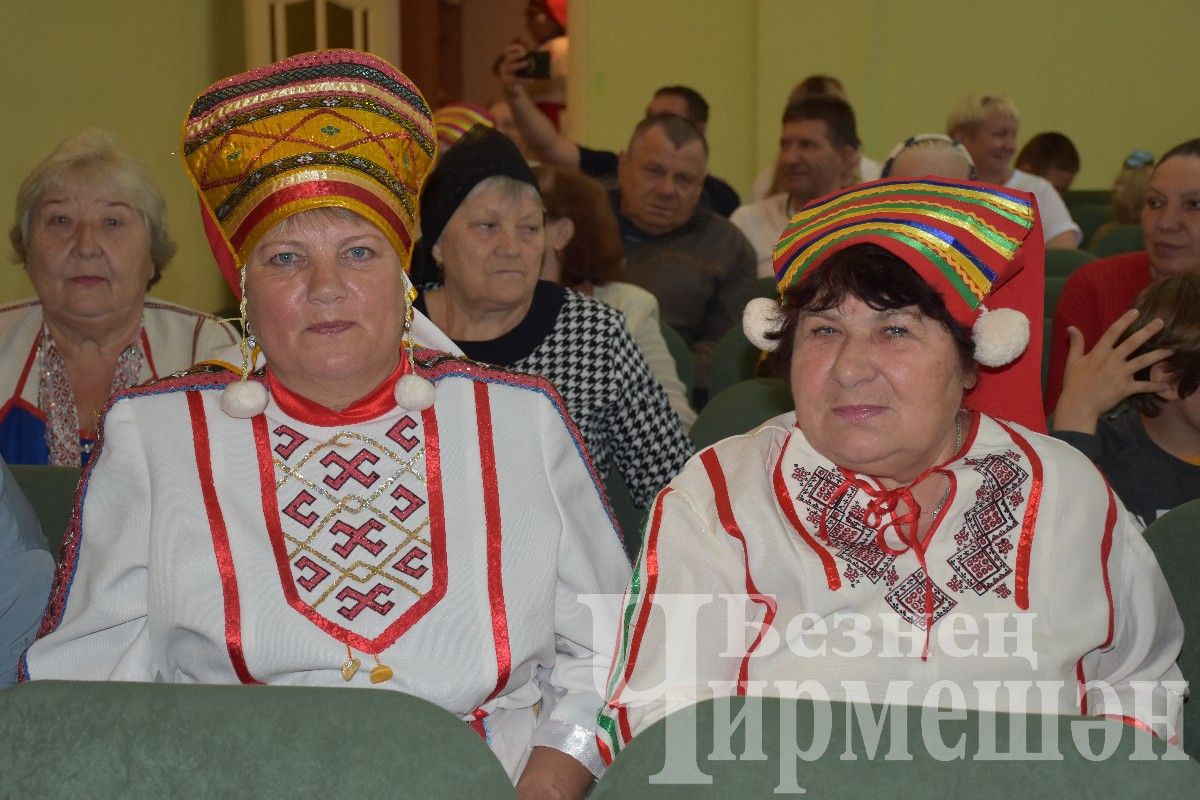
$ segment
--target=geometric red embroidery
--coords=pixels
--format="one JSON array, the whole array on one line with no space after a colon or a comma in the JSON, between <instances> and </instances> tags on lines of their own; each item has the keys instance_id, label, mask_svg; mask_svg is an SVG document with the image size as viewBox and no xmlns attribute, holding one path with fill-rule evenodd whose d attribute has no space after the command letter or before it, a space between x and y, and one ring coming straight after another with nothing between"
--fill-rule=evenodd
<instances>
[{"instance_id":1,"label":"geometric red embroidery","mask_svg":"<svg viewBox=\"0 0 1200 800\"><path fill-rule=\"evenodd\" d=\"M302 489L282 511L282 513L295 520L309 529L316 522L319 517L316 513L310 513L306 514L302 513L302 507L313 503L316 499L313 495Z\"/></svg>"},{"instance_id":2,"label":"geometric red embroidery","mask_svg":"<svg viewBox=\"0 0 1200 800\"><path fill-rule=\"evenodd\" d=\"M956 576L949 585L953 591L962 592L969 590L980 596L991 591L1003 597L1009 591L1003 582L1014 572L1006 559L1013 547L1010 537L1018 530L1024 496L1021 487L1031 475L1021 465L1015 452L965 460L982 477L982 484L976 492L976 502L965 512L963 528L955 535L956 551L947 561Z\"/></svg>"},{"instance_id":3,"label":"geometric red embroidery","mask_svg":"<svg viewBox=\"0 0 1200 800\"><path fill-rule=\"evenodd\" d=\"M320 461L321 465L328 467L335 464L341 468L341 472L336 476L329 475L324 478L324 483L336 491L341 490L344 484L352 478L367 489L378 480L379 475L374 473L365 473L359 469L364 462L375 464L380 458L366 449L361 449L350 461L333 451L326 454Z\"/></svg>"},{"instance_id":4,"label":"geometric red embroidery","mask_svg":"<svg viewBox=\"0 0 1200 800\"><path fill-rule=\"evenodd\" d=\"M414 578L420 578L428 571L428 567L424 565L414 566L414 563L428 556L428 552L419 546L414 545L404 556L393 565L396 569Z\"/></svg>"},{"instance_id":5,"label":"geometric red embroidery","mask_svg":"<svg viewBox=\"0 0 1200 800\"><path fill-rule=\"evenodd\" d=\"M355 548L360 546L369 551L373 556L377 556L387 546L384 541L368 539L368 533L384 530L384 525L373 517L360 526L355 527L341 520L334 523L330 529L332 534L344 534L348 536L347 541L333 546L332 549L343 558L348 558Z\"/></svg>"},{"instance_id":6,"label":"geometric red embroidery","mask_svg":"<svg viewBox=\"0 0 1200 800\"><path fill-rule=\"evenodd\" d=\"M413 512L423 506L425 501L402 484L398 483L397 488L390 494L393 499L406 501L405 506L395 506L391 509L391 513L402 522L406 521Z\"/></svg>"},{"instance_id":7,"label":"geometric red embroidery","mask_svg":"<svg viewBox=\"0 0 1200 800\"><path fill-rule=\"evenodd\" d=\"M363 611L369 609L381 615L385 615L394 607L395 603L389 600L382 603L377 602L376 597L385 596L391 593L392 588L381 584L377 584L365 594L357 591L350 587L345 587L336 595L336 599L341 600L353 599L354 604L338 609L338 613L347 619L353 620Z\"/></svg>"},{"instance_id":8,"label":"geometric red embroidery","mask_svg":"<svg viewBox=\"0 0 1200 800\"><path fill-rule=\"evenodd\" d=\"M404 448L406 452L411 452L413 448L420 444L419 440L410 436L406 435L406 431L417 428L418 424L411 416L405 415L386 433L387 437Z\"/></svg>"},{"instance_id":9,"label":"geometric red embroidery","mask_svg":"<svg viewBox=\"0 0 1200 800\"><path fill-rule=\"evenodd\" d=\"M923 630L927 627L925 609L927 584L924 570L918 569L886 595L886 600L893 610L908 622ZM958 604L944 592L938 585L932 583L933 605L932 621L936 622Z\"/></svg>"},{"instance_id":10,"label":"geometric red embroidery","mask_svg":"<svg viewBox=\"0 0 1200 800\"><path fill-rule=\"evenodd\" d=\"M290 569L288 591L297 592L299 601L336 627L371 640L379 636L431 592L442 566L435 562L431 538L422 417L416 414L395 416L373 427L369 424L351 430L314 432L301 424L273 425L270 446L274 463L279 520Z\"/></svg>"},{"instance_id":11,"label":"geometric red embroidery","mask_svg":"<svg viewBox=\"0 0 1200 800\"><path fill-rule=\"evenodd\" d=\"M287 425L281 424L272 432L277 436L284 437L288 437L288 442L281 442L275 446L274 451L282 458L286 460L304 443L308 441L308 437L305 436Z\"/></svg>"},{"instance_id":12,"label":"geometric red embroidery","mask_svg":"<svg viewBox=\"0 0 1200 800\"><path fill-rule=\"evenodd\" d=\"M307 556L303 556L296 561L293 565L297 572L309 570L310 574L304 577L297 577L296 582L308 591L312 591L331 574L330 571L321 566Z\"/></svg>"},{"instance_id":13,"label":"geometric red embroidery","mask_svg":"<svg viewBox=\"0 0 1200 800\"><path fill-rule=\"evenodd\" d=\"M893 565L897 557L880 547L877 533L866 525L863 518L863 507L854 501L860 492L857 488L851 488L840 496L835 504L831 505L830 500L844 481L844 476L839 472L819 466L810 472L795 465L790 477L801 484L796 497L806 508L806 521L815 528L819 527L820 520L823 515L829 545L840 560L844 562L843 575L852 586L856 586L861 578L866 578L871 584L878 584L882 580L886 586L893 586L899 578Z\"/></svg>"}]
</instances>

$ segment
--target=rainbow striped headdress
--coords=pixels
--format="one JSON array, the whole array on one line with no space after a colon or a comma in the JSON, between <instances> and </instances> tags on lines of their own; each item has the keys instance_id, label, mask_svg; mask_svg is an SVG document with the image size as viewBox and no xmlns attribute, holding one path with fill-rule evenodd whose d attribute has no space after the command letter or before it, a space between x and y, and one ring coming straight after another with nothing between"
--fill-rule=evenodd
<instances>
[{"instance_id":1,"label":"rainbow striped headdress","mask_svg":"<svg viewBox=\"0 0 1200 800\"><path fill-rule=\"evenodd\" d=\"M297 55L271 65L222 80L203 92L194 102L183 127L181 154L188 174L199 193L207 237L225 277L240 297L239 270L263 234L283 219L317 207L342 207L360 214L385 234L406 263L417 231L417 202L422 184L437 154L435 131L429 106L409 79L390 64L369 54L348 50L331 50Z\"/></svg>"},{"instance_id":2,"label":"rainbow striped headdress","mask_svg":"<svg viewBox=\"0 0 1200 800\"><path fill-rule=\"evenodd\" d=\"M785 298L788 290L808 279L829 256L851 246L875 243L904 261L941 294L952 317L969 327L974 327L978 362L992 367L1012 361L1024 350L1029 338L1029 321L1022 313L1006 309L985 313L984 299L1023 268L1029 254L1042 254L1042 233L1033 195L986 183L932 178L921 179L899 178L861 184L813 201L790 220L774 250L774 269L780 297ZM753 310L749 306L743 323L748 336L761 346L773 342L761 336L773 311L758 303Z\"/></svg>"},{"instance_id":3,"label":"rainbow striped headdress","mask_svg":"<svg viewBox=\"0 0 1200 800\"><path fill-rule=\"evenodd\" d=\"M433 119L436 125L439 147L439 151L443 153L455 144L470 130L478 124L492 129L495 124L492 116L486 109L466 103L455 103L440 108L433 113Z\"/></svg>"}]
</instances>

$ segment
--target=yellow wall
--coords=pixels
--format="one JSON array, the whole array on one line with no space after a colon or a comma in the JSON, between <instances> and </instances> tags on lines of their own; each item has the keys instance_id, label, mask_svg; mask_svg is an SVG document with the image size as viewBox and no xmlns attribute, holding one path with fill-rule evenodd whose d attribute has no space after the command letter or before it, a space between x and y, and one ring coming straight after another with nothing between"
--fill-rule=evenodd
<instances>
[{"instance_id":1,"label":"yellow wall","mask_svg":"<svg viewBox=\"0 0 1200 800\"><path fill-rule=\"evenodd\" d=\"M918 0L572 0L571 124L577 139L587 144L620 150L654 88L671 82L692 85L706 95L713 108L709 132L712 170L745 191L757 170L774 159L781 107L790 85L807 74L827 71L845 80L857 111L867 154L881 159L895 142L915 132L942 129L948 107L968 92L1001 91L1010 95L1022 112L1022 140L1040 130L1060 128L1075 140L1084 158L1079 188L1107 186L1126 152L1140 146L1160 155L1170 145L1200 134L1200 89L1191 58L1200 35L1200 0L1163 0L1141 5L1123 0L1010 0ZM59 0L0 0L0 104L5 148L0 163L0 223L9 228L16 186L27 171L61 139L90 124L113 128L126 148L142 156L167 198L171 225L181 249L155 294L196 307L213 310L229 301L200 231L195 199L175 155L179 126L190 100L212 81L242 67L241 0ZM32 291L19 265L0 264L0 302L28 296Z\"/></svg>"},{"instance_id":2,"label":"yellow wall","mask_svg":"<svg viewBox=\"0 0 1200 800\"><path fill-rule=\"evenodd\" d=\"M1193 57L1200 34L1199 0L1156 0L1152 4L1119 0L987 0L654 0L572 0L572 15L583 5L589 24L578 65L584 79L571 95L592 105L576 122L580 141L620 148L654 87L679 81L699 89L713 105L711 169L744 191L758 168L774 160L780 114L790 86L811 72L838 75L847 85L867 154L881 160L896 142L916 132L942 131L949 107L969 93L1000 92L1010 96L1021 112L1021 143L1037 131L1059 129L1072 138L1082 153L1083 169L1076 182L1078 188L1107 188L1126 153L1139 146L1159 155L1168 147L1200 134L1200 81L1196 81Z\"/></svg>"},{"instance_id":3,"label":"yellow wall","mask_svg":"<svg viewBox=\"0 0 1200 800\"><path fill-rule=\"evenodd\" d=\"M123 147L141 158L167 199L170 229L181 247L154 291L155 295L210 311L230 302L200 228L195 193L187 182L176 153L180 125L191 100L213 80L242 68L241 0L188 0L182 3L159 0L74 0L70 2L31 2L27 0L0 0L0 138L5 142L0 164L0 222L5 232L0 263L0 302L31 296L33 291L20 265L11 263L7 233L12 224L15 193L24 175L62 139L90 125L113 129Z\"/></svg>"}]
</instances>

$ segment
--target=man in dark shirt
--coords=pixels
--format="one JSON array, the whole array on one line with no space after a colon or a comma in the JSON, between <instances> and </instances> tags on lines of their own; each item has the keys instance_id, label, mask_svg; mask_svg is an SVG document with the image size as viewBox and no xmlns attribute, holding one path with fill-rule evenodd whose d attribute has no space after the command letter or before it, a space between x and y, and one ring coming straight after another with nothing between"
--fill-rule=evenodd
<instances>
[{"instance_id":1,"label":"man in dark shirt","mask_svg":"<svg viewBox=\"0 0 1200 800\"><path fill-rule=\"evenodd\" d=\"M624 278L656 295L663 319L678 331L689 347L693 360L696 386L706 387L712 353L721 336L740 321L742 312L755 287L755 252L737 227L700 202L707 162L707 145L701 133L684 118L666 112L648 117L638 124L617 168L617 188L610 195L617 216L625 255Z\"/></svg>"},{"instance_id":2,"label":"man in dark shirt","mask_svg":"<svg viewBox=\"0 0 1200 800\"><path fill-rule=\"evenodd\" d=\"M524 80L515 73L526 66L526 52L521 45L513 45L506 49L496 68L498 77L507 97L514 120L528 146L542 162L579 169L586 174L599 179L617 173L618 153L583 147L563 136L528 96ZM705 133L709 111L708 104L698 92L686 86L665 86L656 91L646 109L646 117L667 112L683 117L693 124L701 134ZM741 203L738 194L728 183L706 173L703 180L703 196L710 209L727 218Z\"/></svg>"}]
</instances>

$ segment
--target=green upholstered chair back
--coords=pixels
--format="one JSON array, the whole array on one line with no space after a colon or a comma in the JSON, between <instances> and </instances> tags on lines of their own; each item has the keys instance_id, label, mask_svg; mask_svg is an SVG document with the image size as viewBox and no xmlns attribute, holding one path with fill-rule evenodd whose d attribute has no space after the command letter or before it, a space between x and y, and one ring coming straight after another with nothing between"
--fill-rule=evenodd
<instances>
[{"instance_id":1,"label":"green upholstered chair back","mask_svg":"<svg viewBox=\"0 0 1200 800\"><path fill-rule=\"evenodd\" d=\"M1076 269L1086 263L1095 260L1096 256L1087 250L1047 249L1045 253L1046 276L1068 276Z\"/></svg>"},{"instance_id":2,"label":"green upholstered chair back","mask_svg":"<svg viewBox=\"0 0 1200 800\"><path fill-rule=\"evenodd\" d=\"M749 431L771 418L794 408L790 387L785 381L769 378L755 378L735 384L714 396L699 414L689 435L698 449L706 447L722 439Z\"/></svg>"},{"instance_id":3,"label":"green upholstered chair back","mask_svg":"<svg viewBox=\"0 0 1200 800\"><path fill-rule=\"evenodd\" d=\"M50 545L50 551L56 559L60 556L62 543L73 511L76 490L82 471L76 467L63 467L43 465L10 465L10 469L38 516L42 530Z\"/></svg>"},{"instance_id":4,"label":"green upholstered chair back","mask_svg":"<svg viewBox=\"0 0 1200 800\"><path fill-rule=\"evenodd\" d=\"M684 385L688 396L690 397L694 383L694 370L691 355L686 343L680 334L673 327L662 321L660 325L663 337L670 353L675 363L677 375Z\"/></svg>"},{"instance_id":5,"label":"green upholstered chair back","mask_svg":"<svg viewBox=\"0 0 1200 800\"><path fill-rule=\"evenodd\" d=\"M723 698L676 712L643 731L620 752L589 800L727 800L800 795L827 800L862 800L866 798L971 798L975 800L1012 800L1016 798L1195 798L1200 784L1200 764L1149 734L1112 720L1066 716L1015 715L896 706L889 708L766 698ZM1045 753L1047 760L1021 759L1021 753ZM1088 757L1104 756L1105 735L1113 751L1098 761ZM1158 755L1150 760L1132 760L1135 753ZM739 725L729 724L745 713Z\"/></svg>"},{"instance_id":6,"label":"green upholstered chair back","mask_svg":"<svg viewBox=\"0 0 1200 800\"><path fill-rule=\"evenodd\" d=\"M1111 202L1101 203L1084 203L1069 209L1072 218L1080 228L1082 233L1081 245L1090 243L1096 231L1103 225L1113 219L1113 210Z\"/></svg>"},{"instance_id":7,"label":"green upholstered chair back","mask_svg":"<svg viewBox=\"0 0 1200 800\"><path fill-rule=\"evenodd\" d=\"M1178 662L1185 679L1191 683L1192 699L1185 704L1184 749L1195 757L1200 758L1200 700L1195 699L1200 693L1200 498L1180 506L1161 516L1147 527L1146 538L1153 549L1173 594L1184 623L1185 633L1184 645Z\"/></svg>"},{"instance_id":8,"label":"green upholstered chair back","mask_svg":"<svg viewBox=\"0 0 1200 800\"><path fill-rule=\"evenodd\" d=\"M714 349L712 363L709 375L708 398L715 398L719 393L735 384L755 377L763 353L747 340L740 324L734 326L722 336Z\"/></svg>"},{"instance_id":9,"label":"green upholstered chair back","mask_svg":"<svg viewBox=\"0 0 1200 800\"><path fill-rule=\"evenodd\" d=\"M761 297L773 299L778 299L778 291L776 281L773 276L757 278L753 297Z\"/></svg>"},{"instance_id":10,"label":"green upholstered chair back","mask_svg":"<svg viewBox=\"0 0 1200 800\"><path fill-rule=\"evenodd\" d=\"M79 798L281 798L510 798L515 795L503 769L479 736L467 724L433 704L399 692L371 689L34 681L0 692L0 797Z\"/></svg>"},{"instance_id":11,"label":"green upholstered chair back","mask_svg":"<svg viewBox=\"0 0 1200 800\"><path fill-rule=\"evenodd\" d=\"M1097 257L1101 258L1123 253L1140 251L1144 249L1144 244L1142 232L1140 225L1134 224L1116 225L1108 230L1104 235L1089 243L1089 248Z\"/></svg>"},{"instance_id":12,"label":"green upholstered chair back","mask_svg":"<svg viewBox=\"0 0 1200 800\"><path fill-rule=\"evenodd\" d=\"M1046 317L1052 317L1054 310L1067 280L1069 276L1063 275L1047 273L1045 278L1044 313ZM1044 335L1049 336L1049 328L1047 328Z\"/></svg>"},{"instance_id":13,"label":"green upholstered chair back","mask_svg":"<svg viewBox=\"0 0 1200 800\"><path fill-rule=\"evenodd\" d=\"M1102 205L1111 204L1112 189L1070 189L1062 195L1067 208L1073 215L1077 209L1087 205Z\"/></svg>"},{"instance_id":14,"label":"green upholstered chair back","mask_svg":"<svg viewBox=\"0 0 1200 800\"><path fill-rule=\"evenodd\" d=\"M627 556L632 560L640 549L642 528L648 511L636 505L619 470L613 465L610 469L610 473L605 483L605 489L614 514L620 527Z\"/></svg>"}]
</instances>

